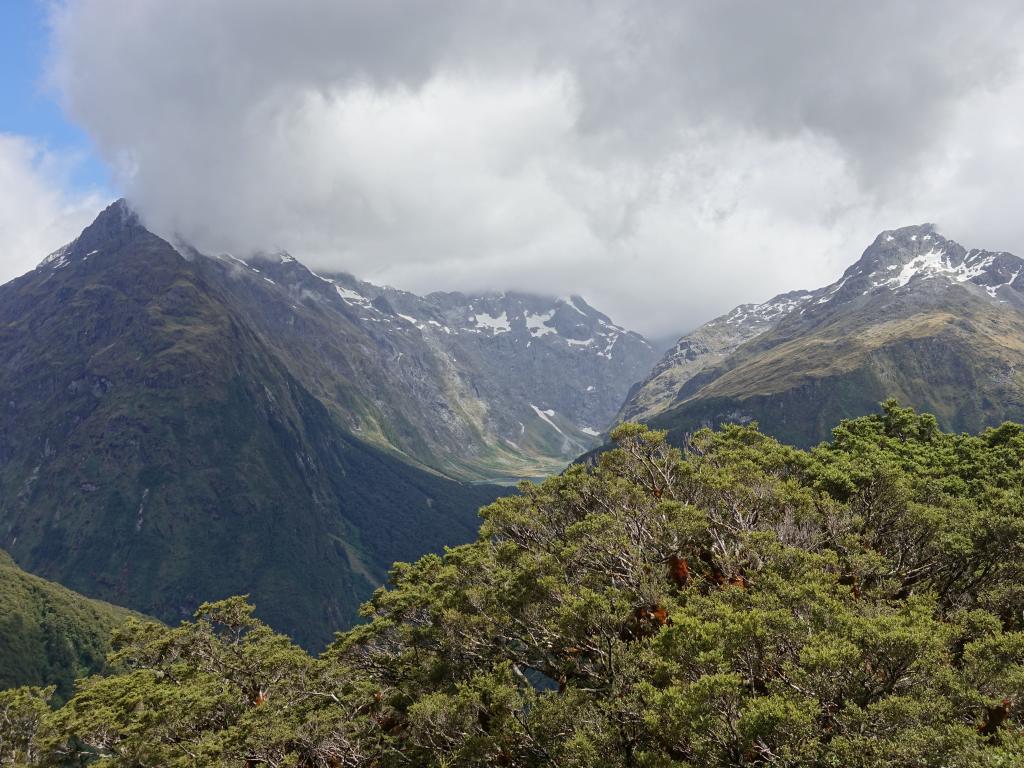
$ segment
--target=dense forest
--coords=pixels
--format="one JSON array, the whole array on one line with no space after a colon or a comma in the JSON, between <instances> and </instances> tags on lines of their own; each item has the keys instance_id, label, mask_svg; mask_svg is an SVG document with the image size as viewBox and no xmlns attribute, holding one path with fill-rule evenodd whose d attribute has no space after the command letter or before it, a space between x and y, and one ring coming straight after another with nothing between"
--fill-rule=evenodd
<instances>
[{"instance_id":1,"label":"dense forest","mask_svg":"<svg viewBox=\"0 0 1024 768\"><path fill-rule=\"evenodd\" d=\"M694 433L682 452L667 444L664 434L626 423L612 433L616 446L590 466L579 465L488 506L476 542L394 567L389 582L364 607L365 622L344 633L317 658L257 621L244 597L203 606L192 621L173 628L132 619L115 631L110 674L81 679L69 701L54 709L49 688L22 688L0 693L0 764L146 766L646 766L901 766L1013 766L1024 762L1024 427L1009 423L975 436L942 433L933 417L886 403L881 413L841 423L830 442L806 451L785 446L747 425Z\"/></svg>"},{"instance_id":2,"label":"dense forest","mask_svg":"<svg viewBox=\"0 0 1024 768\"><path fill-rule=\"evenodd\" d=\"M5 552L0 551L0 689L23 685L54 684L53 703L60 703L72 694L76 677L105 671L112 630L134 614L128 611L84 596L21 570Z\"/></svg>"}]
</instances>

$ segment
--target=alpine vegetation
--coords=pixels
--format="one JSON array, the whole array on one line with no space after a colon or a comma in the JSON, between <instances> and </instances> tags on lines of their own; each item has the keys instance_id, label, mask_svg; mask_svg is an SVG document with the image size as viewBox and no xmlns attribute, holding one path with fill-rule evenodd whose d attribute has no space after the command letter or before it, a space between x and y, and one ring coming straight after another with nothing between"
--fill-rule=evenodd
<instances>
[{"instance_id":1,"label":"alpine vegetation","mask_svg":"<svg viewBox=\"0 0 1024 768\"><path fill-rule=\"evenodd\" d=\"M842 422L827 442L807 451L785 446L749 425L695 432L682 453L657 432L629 423L613 431L614 450L487 506L477 541L394 567L389 582L362 609L366 621L342 634L317 658L257 621L242 596L206 606L177 628L132 620L117 631L112 662L122 672L80 680L70 701L51 712L43 689L23 688L0 694L0 763L21 765L224 766L742 766L833 767L872 766L1012 766L1024 762L1024 426L1008 423L973 436L941 432L935 419L889 401L880 413Z\"/></svg>"}]
</instances>

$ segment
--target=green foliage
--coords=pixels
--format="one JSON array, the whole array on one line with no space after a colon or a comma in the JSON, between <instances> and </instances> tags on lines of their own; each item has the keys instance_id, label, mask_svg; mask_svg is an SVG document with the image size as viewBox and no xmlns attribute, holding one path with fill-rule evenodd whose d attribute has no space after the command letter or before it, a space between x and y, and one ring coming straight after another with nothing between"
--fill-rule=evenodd
<instances>
[{"instance_id":1,"label":"green foliage","mask_svg":"<svg viewBox=\"0 0 1024 768\"><path fill-rule=\"evenodd\" d=\"M105 671L112 629L133 615L125 610L97 601L89 600L65 588L20 570L6 553L0 550L0 689L26 685L35 686L54 685L51 694L59 703L71 695L76 677Z\"/></svg>"},{"instance_id":2,"label":"green foliage","mask_svg":"<svg viewBox=\"0 0 1024 768\"><path fill-rule=\"evenodd\" d=\"M840 424L832 442L806 452L782 445L749 426L696 433L685 459L660 434L627 424L613 434L618 446L591 468L580 466L486 507L478 541L393 568L390 588L378 590L363 610L369 621L341 635L320 658L312 658L255 620L243 598L206 606L177 629L130 623L115 640L123 674L82 681L70 702L37 725L28 740L39 766L99 758L104 765L477 766L786 766L790 768L1014 766L1024 762L1024 551L1024 427L1008 424L976 436L943 434L931 418L887 402L882 413Z\"/></svg>"},{"instance_id":3,"label":"green foliage","mask_svg":"<svg viewBox=\"0 0 1024 768\"><path fill-rule=\"evenodd\" d=\"M32 765L39 757L38 747L40 734L40 728L49 711L49 703L54 693L54 686L44 688L34 687L24 687L12 690L0 691L0 766L17 766Z\"/></svg>"}]
</instances>

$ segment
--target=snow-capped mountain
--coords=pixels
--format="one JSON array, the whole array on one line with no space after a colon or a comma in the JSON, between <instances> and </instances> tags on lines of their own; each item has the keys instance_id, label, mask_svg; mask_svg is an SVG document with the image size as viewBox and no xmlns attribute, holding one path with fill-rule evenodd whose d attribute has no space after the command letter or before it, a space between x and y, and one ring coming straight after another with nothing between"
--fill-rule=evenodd
<instances>
[{"instance_id":1,"label":"snow-capped mountain","mask_svg":"<svg viewBox=\"0 0 1024 768\"><path fill-rule=\"evenodd\" d=\"M936 232L930 224L885 231L836 282L818 289L781 294L761 304L740 306L681 338L623 405L620 418L693 426L723 419L766 419L758 402L773 403L777 418L802 425L785 434L802 443L825 436L835 421L892 394L945 415L950 426L976 427L1016 412L1020 383L1017 361L1024 348L1015 329L1024 316L1024 261L1009 253L966 248ZM783 393L809 386L803 406L808 412L828 414L810 426L785 412L780 400ZM953 371L973 381L971 392L933 400L930 389ZM953 354L962 363L929 370L910 371L916 365L931 366L940 354ZM848 393L827 395L822 390L834 385L852 387ZM924 352L928 339L940 340L943 346ZM857 385L850 384L853 375L861 377ZM990 323L974 326L983 317Z\"/></svg>"},{"instance_id":2,"label":"snow-capped mountain","mask_svg":"<svg viewBox=\"0 0 1024 768\"><path fill-rule=\"evenodd\" d=\"M683 384L703 369L720 362L739 347L772 327L783 317L804 304L812 294L803 290L781 295L761 304L742 304L726 314L708 322L683 337L667 352L644 381L634 389L620 411L618 419L627 421L646 420L666 409L673 401Z\"/></svg>"},{"instance_id":3,"label":"snow-capped mountain","mask_svg":"<svg viewBox=\"0 0 1024 768\"><path fill-rule=\"evenodd\" d=\"M559 457L571 457L608 427L631 384L645 376L657 354L643 337L619 326L578 296L551 298L521 293L492 293L472 296L460 293L434 293L423 297L338 276L334 287L366 322L394 323L396 319L415 328L429 347L461 366L479 396L488 402L498 432L506 443L517 447L533 415L560 436Z\"/></svg>"},{"instance_id":4,"label":"snow-capped mountain","mask_svg":"<svg viewBox=\"0 0 1024 768\"><path fill-rule=\"evenodd\" d=\"M243 260L227 254L213 257L192 253L193 262L226 290L288 361L293 373L311 388L352 431L373 443L401 452L412 460L458 478L495 480L540 475L556 470L598 443L633 383L645 377L658 354L642 336L617 325L578 296L557 298L510 292L473 295L443 292L422 296L357 280L352 275L315 272L287 253Z\"/></svg>"}]
</instances>

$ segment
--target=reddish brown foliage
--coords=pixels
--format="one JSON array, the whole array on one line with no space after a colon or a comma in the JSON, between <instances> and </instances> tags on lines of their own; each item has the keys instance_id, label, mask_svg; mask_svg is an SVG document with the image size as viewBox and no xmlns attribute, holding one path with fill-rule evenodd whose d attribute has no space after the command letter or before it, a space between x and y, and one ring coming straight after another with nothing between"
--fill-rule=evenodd
<instances>
[{"instance_id":1,"label":"reddish brown foliage","mask_svg":"<svg viewBox=\"0 0 1024 768\"><path fill-rule=\"evenodd\" d=\"M995 707L987 707L985 719L981 726L978 729L980 734L987 736L993 736L999 728L1009 717L1011 709L1011 703L1009 699L1003 699L1001 703Z\"/></svg>"},{"instance_id":2,"label":"reddish brown foliage","mask_svg":"<svg viewBox=\"0 0 1024 768\"><path fill-rule=\"evenodd\" d=\"M670 578L677 587L681 588L687 585L690 577L688 561L673 554L668 560Z\"/></svg>"}]
</instances>

